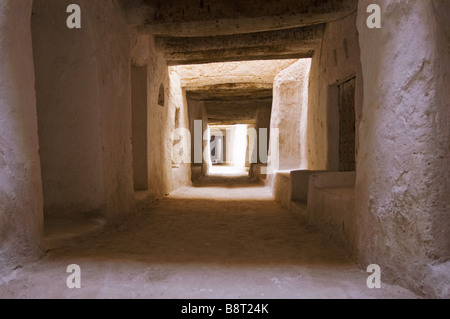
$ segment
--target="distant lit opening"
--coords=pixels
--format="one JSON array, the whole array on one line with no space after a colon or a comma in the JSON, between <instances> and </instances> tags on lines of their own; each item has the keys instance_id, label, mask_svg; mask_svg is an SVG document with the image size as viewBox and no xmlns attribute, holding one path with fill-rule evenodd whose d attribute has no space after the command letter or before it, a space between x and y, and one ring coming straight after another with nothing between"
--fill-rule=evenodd
<instances>
[{"instance_id":1,"label":"distant lit opening","mask_svg":"<svg viewBox=\"0 0 450 319\"><path fill-rule=\"evenodd\" d=\"M210 154L209 175L226 176L244 176L249 174L248 156L249 152L248 129L250 125L242 124L235 125L209 125L208 127L210 146Z\"/></svg>"}]
</instances>

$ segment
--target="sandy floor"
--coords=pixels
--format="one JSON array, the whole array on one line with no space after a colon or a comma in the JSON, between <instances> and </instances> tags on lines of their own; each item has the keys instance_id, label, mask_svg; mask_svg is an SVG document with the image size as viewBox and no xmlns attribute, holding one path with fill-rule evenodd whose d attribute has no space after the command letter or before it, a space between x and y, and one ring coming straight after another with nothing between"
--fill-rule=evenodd
<instances>
[{"instance_id":1,"label":"sandy floor","mask_svg":"<svg viewBox=\"0 0 450 319\"><path fill-rule=\"evenodd\" d=\"M137 221L128 223L124 227L93 236L74 246L52 250L38 262L22 265L11 271L4 270L0 279L0 298L338 298L416 298L414 294L400 287L383 284L381 289L368 289L366 285L367 274L346 259L345 255L340 249L300 223L294 215L277 206L267 189L240 178L229 179L225 184L220 177L208 179L195 187L179 189L167 199L146 206ZM66 269L69 264L78 264L81 268L81 289L68 289L66 285L67 274Z\"/></svg>"}]
</instances>

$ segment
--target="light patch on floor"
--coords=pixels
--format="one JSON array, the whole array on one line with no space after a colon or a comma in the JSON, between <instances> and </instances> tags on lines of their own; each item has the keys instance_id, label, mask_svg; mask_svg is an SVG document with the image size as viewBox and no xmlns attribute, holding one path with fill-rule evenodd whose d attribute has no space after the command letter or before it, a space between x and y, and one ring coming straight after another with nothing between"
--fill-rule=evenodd
<instances>
[{"instance_id":1,"label":"light patch on floor","mask_svg":"<svg viewBox=\"0 0 450 319\"><path fill-rule=\"evenodd\" d=\"M234 177L239 177L248 176L249 172L249 168L247 167L228 166L226 165L211 165L211 166L208 173L210 176L223 177L227 176Z\"/></svg>"}]
</instances>

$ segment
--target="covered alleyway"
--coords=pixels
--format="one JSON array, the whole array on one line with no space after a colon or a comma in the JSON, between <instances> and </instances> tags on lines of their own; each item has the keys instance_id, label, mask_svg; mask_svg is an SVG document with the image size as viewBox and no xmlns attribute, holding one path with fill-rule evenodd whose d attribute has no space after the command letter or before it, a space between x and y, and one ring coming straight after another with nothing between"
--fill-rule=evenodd
<instances>
[{"instance_id":1,"label":"covered alleyway","mask_svg":"<svg viewBox=\"0 0 450 319\"><path fill-rule=\"evenodd\" d=\"M450 298L450 128L449 82L450 0L182 0L0 0L0 298L134 297L139 298L386 298L401 297ZM69 264L81 266L81 289L67 286ZM368 266L378 266L382 289L370 289L366 284Z\"/></svg>"}]
</instances>

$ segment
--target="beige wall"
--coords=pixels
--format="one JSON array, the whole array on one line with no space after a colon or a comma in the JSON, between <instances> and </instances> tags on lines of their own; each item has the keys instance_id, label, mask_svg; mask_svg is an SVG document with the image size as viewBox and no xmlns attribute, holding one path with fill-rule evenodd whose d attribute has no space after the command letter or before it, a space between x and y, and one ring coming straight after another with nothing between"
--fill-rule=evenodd
<instances>
[{"instance_id":1,"label":"beige wall","mask_svg":"<svg viewBox=\"0 0 450 319\"><path fill-rule=\"evenodd\" d=\"M301 59L279 73L275 78L274 82L272 111L271 120L271 128L279 129L279 170L285 170L298 169L307 167L305 152L306 136L306 120L308 105L308 81L311 63L311 59Z\"/></svg>"},{"instance_id":2,"label":"beige wall","mask_svg":"<svg viewBox=\"0 0 450 319\"><path fill-rule=\"evenodd\" d=\"M339 166L339 120L337 96L333 96L333 88L356 75L356 91L355 96L356 118L356 125L358 126L362 102L362 81L358 35L356 28L356 13L344 19L333 22L326 25L321 49L316 51L313 56L310 76L307 137L308 141L308 169L315 170L338 170ZM358 133L355 138L358 142Z\"/></svg>"},{"instance_id":3,"label":"beige wall","mask_svg":"<svg viewBox=\"0 0 450 319\"><path fill-rule=\"evenodd\" d=\"M116 1L102 3L84 0L79 2L82 8L82 28L69 30L65 26L67 14L61 14L71 2L67 0L34 0L32 22L34 57L36 68L36 79L40 148L44 194L45 213L61 214L86 213L99 212L111 218L130 212L133 205L131 151L131 105L130 82L130 53L126 22Z\"/></svg>"},{"instance_id":4,"label":"beige wall","mask_svg":"<svg viewBox=\"0 0 450 319\"><path fill-rule=\"evenodd\" d=\"M172 159L170 160L173 162L177 155L180 157L182 163L172 166L171 175L171 189L173 190L183 186L190 185L191 181L190 156L191 142L189 128L189 120L187 106L186 92L182 89L179 74L174 70L170 68L170 85L169 90L170 94L169 99L170 124L171 140L169 143ZM178 151L178 155L174 153ZM188 132L185 134L182 132Z\"/></svg>"},{"instance_id":5,"label":"beige wall","mask_svg":"<svg viewBox=\"0 0 450 319\"><path fill-rule=\"evenodd\" d=\"M87 1L93 8L88 10L89 17L93 22L97 47L97 58L99 62L99 100L101 128L106 208L107 215L117 217L133 211L132 153L131 144L131 111L130 58L130 47L128 31L125 20L121 13L119 4L115 1L106 2L100 1Z\"/></svg>"},{"instance_id":6,"label":"beige wall","mask_svg":"<svg viewBox=\"0 0 450 319\"><path fill-rule=\"evenodd\" d=\"M176 73L169 76L169 70L166 63L161 54L155 47L154 40L152 36L134 33L132 36L132 62L136 65L147 65L148 95L148 131L148 189L147 193L149 198L161 198L172 191L174 187L178 187L186 184L188 179L184 175L188 173L184 165L178 170L172 168L172 151L173 147L172 136L175 123L176 108L180 108L181 125L186 126L187 117L183 94ZM164 87L164 106L158 104L159 90L162 83ZM177 176L176 182L172 179Z\"/></svg>"},{"instance_id":7,"label":"beige wall","mask_svg":"<svg viewBox=\"0 0 450 319\"><path fill-rule=\"evenodd\" d=\"M364 78L364 102L359 130L360 141L357 168L356 195L356 209L361 219L363 230L360 240L361 263L363 267L373 263L381 265L384 280L399 283L428 296L450 297L450 226L449 175L450 159L449 154L450 136L449 131L450 107L448 97L450 66L449 39L450 29L448 21L450 14L450 3L446 1L431 1L415 0L406 2L390 0L376 1L363 0L359 2L358 27ZM382 11L382 29L367 29L365 8L372 3L380 4Z\"/></svg>"},{"instance_id":8,"label":"beige wall","mask_svg":"<svg viewBox=\"0 0 450 319\"><path fill-rule=\"evenodd\" d=\"M0 5L0 132L0 268L5 270L14 265L18 257L27 256L34 257L41 239L43 224L43 206L38 147L36 104L34 84L34 72L30 20L32 5L32 1L1 0Z\"/></svg>"},{"instance_id":9,"label":"beige wall","mask_svg":"<svg viewBox=\"0 0 450 319\"><path fill-rule=\"evenodd\" d=\"M82 29L74 30L65 27L66 19L65 11L70 1L49 0L34 0L33 5L32 25L33 45L36 79L37 110L39 129L39 150L41 162L45 214L59 215L92 212L104 208L105 202L100 128L99 91L99 62L95 56L96 47L95 34L91 21L84 16Z\"/></svg>"}]
</instances>

